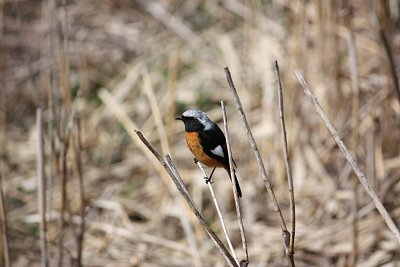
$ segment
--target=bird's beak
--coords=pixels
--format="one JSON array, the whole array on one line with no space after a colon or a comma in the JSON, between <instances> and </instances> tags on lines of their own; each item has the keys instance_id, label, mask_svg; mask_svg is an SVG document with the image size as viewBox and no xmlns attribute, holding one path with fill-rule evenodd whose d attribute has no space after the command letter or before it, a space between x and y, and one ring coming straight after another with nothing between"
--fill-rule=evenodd
<instances>
[{"instance_id":1,"label":"bird's beak","mask_svg":"<svg viewBox=\"0 0 400 267\"><path fill-rule=\"evenodd\" d=\"M181 116L177 116L176 118L175 116L175 120L179 120L183 121L183 118Z\"/></svg>"}]
</instances>

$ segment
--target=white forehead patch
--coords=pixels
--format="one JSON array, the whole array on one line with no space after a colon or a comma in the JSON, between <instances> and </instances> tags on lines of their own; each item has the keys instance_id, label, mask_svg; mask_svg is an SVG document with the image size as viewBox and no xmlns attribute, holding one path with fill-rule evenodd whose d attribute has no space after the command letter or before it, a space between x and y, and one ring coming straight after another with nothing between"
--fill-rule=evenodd
<instances>
[{"instance_id":1,"label":"white forehead patch","mask_svg":"<svg viewBox=\"0 0 400 267\"><path fill-rule=\"evenodd\" d=\"M212 128L213 123L212 122L208 117L206 113L202 111L198 110L188 110L181 114L185 117L193 117L197 119L204 125L205 129L209 129Z\"/></svg>"},{"instance_id":2,"label":"white forehead patch","mask_svg":"<svg viewBox=\"0 0 400 267\"><path fill-rule=\"evenodd\" d=\"M213 153L213 154L219 156L223 158L225 157L222 147L219 145L217 147L210 151Z\"/></svg>"}]
</instances>

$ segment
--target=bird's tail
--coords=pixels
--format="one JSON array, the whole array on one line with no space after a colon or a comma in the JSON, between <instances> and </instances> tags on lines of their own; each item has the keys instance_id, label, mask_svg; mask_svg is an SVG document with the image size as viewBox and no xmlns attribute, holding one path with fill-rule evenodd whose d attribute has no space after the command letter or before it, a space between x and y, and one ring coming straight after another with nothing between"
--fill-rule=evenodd
<instances>
[{"instance_id":1,"label":"bird's tail","mask_svg":"<svg viewBox=\"0 0 400 267\"><path fill-rule=\"evenodd\" d=\"M235 170L234 169L235 181L235 185L238 197L240 197L241 199L242 195L241 189L239 185L238 178L237 178ZM228 173L230 179L231 179L230 172L229 168L226 168L226 170Z\"/></svg>"}]
</instances>

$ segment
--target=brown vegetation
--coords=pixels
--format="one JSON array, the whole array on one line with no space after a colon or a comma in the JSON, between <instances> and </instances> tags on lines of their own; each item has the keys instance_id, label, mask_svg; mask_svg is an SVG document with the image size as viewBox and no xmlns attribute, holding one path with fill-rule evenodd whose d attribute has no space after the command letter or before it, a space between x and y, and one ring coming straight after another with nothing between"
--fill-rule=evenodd
<instances>
[{"instance_id":1,"label":"brown vegetation","mask_svg":"<svg viewBox=\"0 0 400 267\"><path fill-rule=\"evenodd\" d=\"M399 8L397 1L302 1L298 0L246 1L235 0L205 1L142 0L28 1L0 1L0 173L7 225L0 228L0 265L23 266L40 266L45 237L49 266L225 266L225 262L186 204L182 202L166 172L135 134L134 129L139 129L162 154L170 153L191 195L212 230L223 236L212 201L201 174L185 144L182 125L172 119L189 107L202 109L222 126L221 100L225 100L233 156L238 165L237 173L243 192L241 206L248 247L250 266L287 266L279 222L267 194L225 77L224 66L229 67L289 230L290 202L282 147L277 88L273 66L274 59L278 60L281 71L290 162L294 186L296 210L295 266L396 266L400 264L398 243L353 173L350 166L305 96L293 72L300 70L393 220L400 222L400 92L398 88ZM230 183L223 169L214 173L214 188L239 259L243 256ZM38 133L40 120L36 121L37 108L41 108L43 131ZM43 165L37 160L41 158L39 137L43 137ZM46 212L46 225L42 219L43 204ZM45 191L45 202L40 201L41 190ZM44 177L38 180L42 166Z\"/></svg>"}]
</instances>

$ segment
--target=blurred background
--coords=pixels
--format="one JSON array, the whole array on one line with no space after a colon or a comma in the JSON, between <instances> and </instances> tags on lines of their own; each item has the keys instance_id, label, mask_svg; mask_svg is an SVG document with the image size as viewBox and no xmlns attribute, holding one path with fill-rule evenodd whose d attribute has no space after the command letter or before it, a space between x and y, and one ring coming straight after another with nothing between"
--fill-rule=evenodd
<instances>
[{"instance_id":1,"label":"blurred background","mask_svg":"<svg viewBox=\"0 0 400 267\"><path fill-rule=\"evenodd\" d=\"M400 221L400 96L396 66L400 61L399 1L248 0L130 1L124 0L44 1L0 0L0 170L5 211L2 215L2 235L0 251L3 266L41 266L39 188L45 191L47 258L51 266L226 266L225 261L176 191L175 186L157 161L140 144L132 129L139 129L162 154L171 154L191 194L211 227L224 239L206 184L185 143L182 124L172 118L190 108L202 109L222 127L221 99L226 103L234 157L243 194L241 201L249 248L250 266L287 266L279 226L225 78L223 67L229 67L288 225L290 221L288 188L283 158L276 83L272 60L277 59L281 68L290 161L294 183L296 206L295 262L297 266L400 266L399 246L304 94L292 72L300 70L395 222ZM214 186L239 258L243 257L230 184L223 169L214 173ZM37 107L42 110L43 132L40 136L35 122ZM43 139L43 165L36 165L41 156L38 135ZM44 175L38 183L38 170L43 168Z\"/></svg>"}]
</instances>

